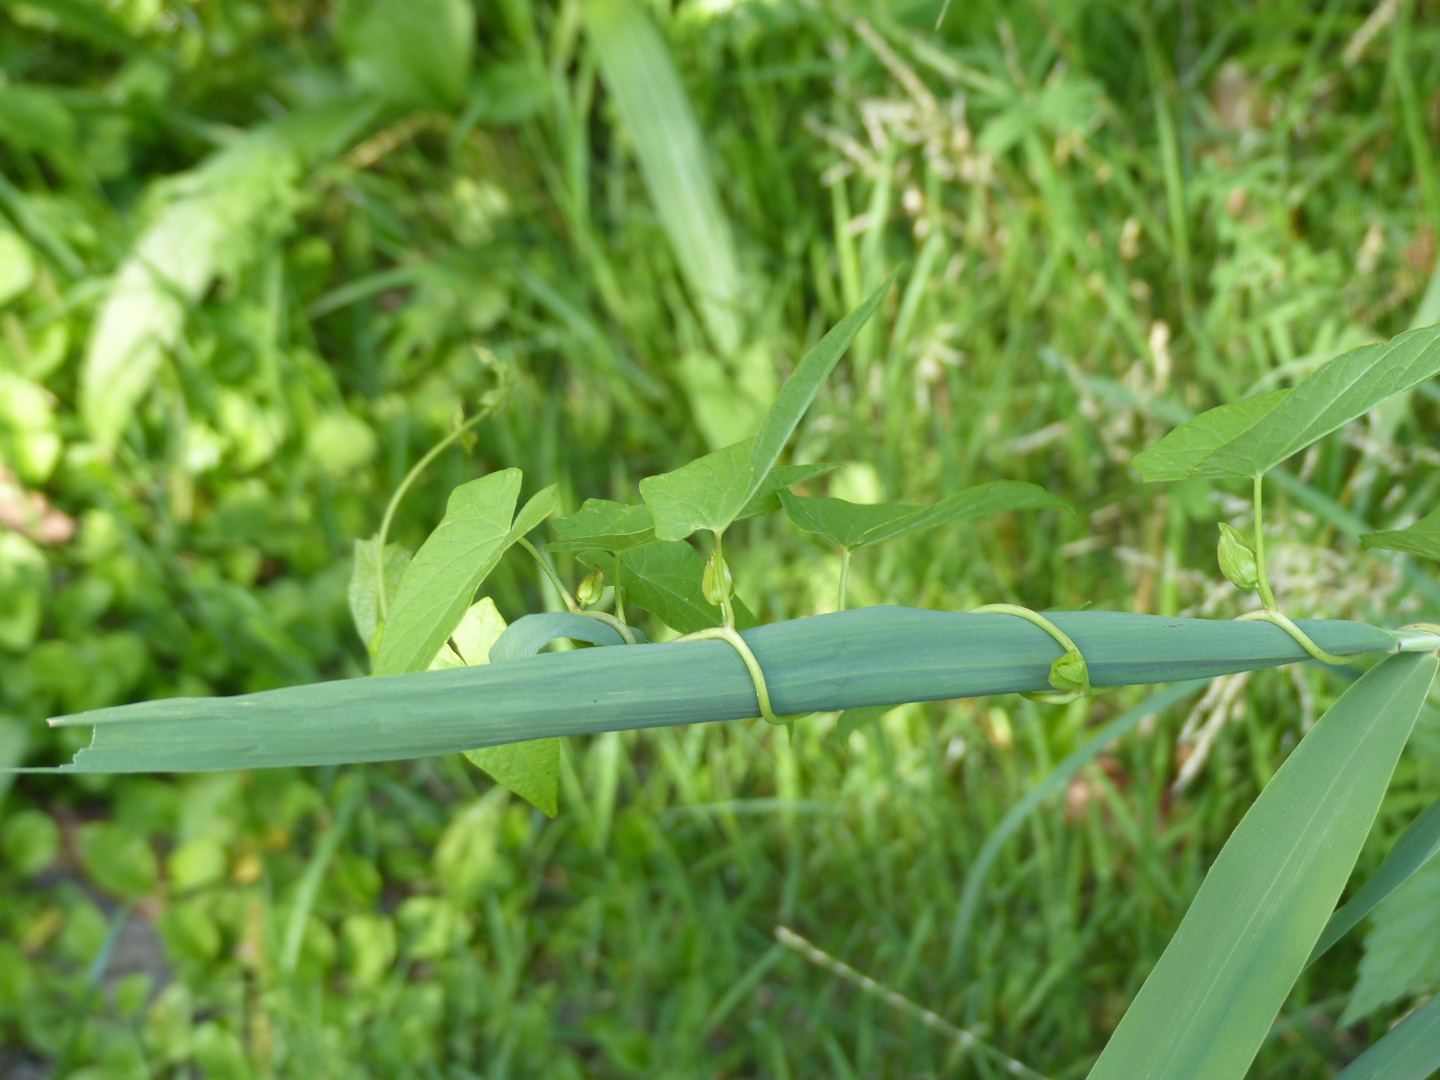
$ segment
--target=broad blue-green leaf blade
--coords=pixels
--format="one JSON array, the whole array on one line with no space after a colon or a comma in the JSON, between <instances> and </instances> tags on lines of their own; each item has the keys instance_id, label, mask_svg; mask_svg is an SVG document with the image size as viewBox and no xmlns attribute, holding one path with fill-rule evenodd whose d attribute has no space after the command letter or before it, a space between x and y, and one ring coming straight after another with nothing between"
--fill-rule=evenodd
<instances>
[{"instance_id":1,"label":"broad blue-green leaf blade","mask_svg":"<svg viewBox=\"0 0 1440 1080\"><path fill-rule=\"evenodd\" d=\"M1400 654L1383 661L1350 687L1296 748L1252 806L1221 851L1175 935L1088 1076L1092 1080L1242 1080L1315 943L1364 843L1394 768L1436 672L1434 655Z\"/></svg>"},{"instance_id":2,"label":"broad blue-green leaf blade","mask_svg":"<svg viewBox=\"0 0 1440 1080\"><path fill-rule=\"evenodd\" d=\"M356 540L351 579L348 589L348 603L357 632L372 658L375 656L381 627L379 598L380 578L380 558L378 537ZM393 605L411 558L410 553L399 543L386 544L384 559L384 580L387 609Z\"/></svg>"},{"instance_id":3,"label":"broad blue-green leaf blade","mask_svg":"<svg viewBox=\"0 0 1440 1080\"><path fill-rule=\"evenodd\" d=\"M1389 530L1366 534L1360 537L1362 548L1391 550L1418 555L1433 559L1440 559L1440 509L1436 509L1416 523L1402 530Z\"/></svg>"},{"instance_id":4,"label":"broad blue-green leaf blade","mask_svg":"<svg viewBox=\"0 0 1440 1080\"><path fill-rule=\"evenodd\" d=\"M172 698L86 712L51 722L58 726L91 726L94 739L63 771L140 772L247 768L406 759L528 739L748 718L757 713L753 681L733 647L720 640L608 650L581 649L506 663L381 678L346 679L225 698ZM758 626L742 633L767 677L774 707L780 714L834 711L874 705L1047 690L1057 645L1047 632L1013 616L873 607ZM1147 684L1202 678L1305 661L1307 655L1290 635L1270 624L1085 611L1052 613L1049 617L1081 647L1096 686ZM1387 631L1357 623L1301 619L1299 625L1321 648L1340 654L1395 650L1397 638Z\"/></svg>"},{"instance_id":5,"label":"broad blue-green leaf blade","mask_svg":"<svg viewBox=\"0 0 1440 1080\"><path fill-rule=\"evenodd\" d=\"M656 538L663 541L681 541L700 528L722 533L736 518L751 496L751 449L753 440L746 440L697 459L671 472L641 480L639 487L641 496L653 517Z\"/></svg>"},{"instance_id":6,"label":"broad blue-green leaf blade","mask_svg":"<svg viewBox=\"0 0 1440 1080\"><path fill-rule=\"evenodd\" d=\"M507 542L507 547L513 544L526 535L558 509L559 503L557 485L551 485L542 489L530 498L515 516Z\"/></svg>"},{"instance_id":7,"label":"broad blue-green leaf blade","mask_svg":"<svg viewBox=\"0 0 1440 1080\"><path fill-rule=\"evenodd\" d=\"M894 277L893 273L861 306L844 317L804 356L781 388L755 437L751 451L751 485L743 502L758 491L760 484L778 459L786 444L823 383L866 322L870 319L888 291Z\"/></svg>"},{"instance_id":8,"label":"broad blue-green leaf blade","mask_svg":"<svg viewBox=\"0 0 1440 1080\"><path fill-rule=\"evenodd\" d=\"M780 466L771 469L761 482L737 516L735 520L743 520L771 513L780 509L779 492L791 486L829 473L839 468L839 464L818 463L806 465Z\"/></svg>"},{"instance_id":9,"label":"broad blue-green leaf blade","mask_svg":"<svg viewBox=\"0 0 1440 1080\"><path fill-rule=\"evenodd\" d=\"M1255 460L1237 457L1232 448L1236 439L1263 422L1275 411L1291 391L1282 389L1229 403L1202 413L1171 431L1160 442L1135 456L1131 462L1145 482L1173 481L1193 477L1249 477L1255 475L1259 465Z\"/></svg>"},{"instance_id":10,"label":"broad blue-green leaf blade","mask_svg":"<svg viewBox=\"0 0 1440 1080\"><path fill-rule=\"evenodd\" d=\"M701 586L704 562L691 546L681 540L658 543L626 552L621 557L622 585L626 592L627 602L645 609L682 634L720 625L722 618L721 610L705 600ZM746 629L757 624L754 616L737 596L732 598L737 628Z\"/></svg>"},{"instance_id":11,"label":"broad blue-green leaf blade","mask_svg":"<svg viewBox=\"0 0 1440 1080\"><path fill-rule=\"evenodd\" d=\"M553 521L552 528L558 538L547 545L548 550L559 552L580 552L595 549L615 554L655 542L654 519L648 507L642 504L628 505L601 499L587 499L578 512Z\"/></svg>"},{"instance_id":12,"label":"broad blue-green leaf blade","mask_svg":"<svg viewBox=\"0 0 1440 1080\"><path fill-rule=\"evenodd\" d=\"M374 669L375 675L390 675L424 670L457 626L471 604L475 592L506 550L521 480L519 469L509 469L457 487L451 494L444 519L415 554L384 626Z\"/></svg>"},{"instance_id":13,"label":"broad blue-green leaf blade","mask_svg":"<svg viewBox=\"0 0 1440 1080\"><path fill-rule=\"evenodd\" d=\"M1440 799L1436 799L1416 818L1400 837L1382 864L1349 901L1331 916L1308 962L1312 962L1325 952L1381 902L1440 852Z\"/></svg>"},{"instance_id":14,"label":"broad blue-green leaf blade","mask_svg":"<svg viewBox=\"0 0 1440 1080\"><path fill-rule=\"evenodd\" d=\"M1415 1010L1338 1074L1333 1080L1424 1080L1440 1069L1440 995L1436 995Z\"/></svg>"}]
</instances>

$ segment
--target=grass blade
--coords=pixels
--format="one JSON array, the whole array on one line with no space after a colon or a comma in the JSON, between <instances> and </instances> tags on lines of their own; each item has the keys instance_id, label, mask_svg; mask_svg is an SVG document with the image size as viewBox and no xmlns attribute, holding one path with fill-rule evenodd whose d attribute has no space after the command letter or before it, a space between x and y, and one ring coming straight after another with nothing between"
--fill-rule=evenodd
<instances>
[{"instance_id":1,"label":"grass blade","mask_svg":"<svg viewBox=\"0 0 1440 1080\"><path fill-rule=\"evenodd\" d=\"M95 737L66 771L178 771L402 759L544 737L747 718L758 714L754 683L735 649L720 640L581 650L500 663L383 678L340 680L228 698L173 698L83 713L56 721L64 725L95 725ZM787 713L834 711L872 705L1049 689L1050 666L1060 649L1045 631L1014 617L875 607L770 624L742 633L765 672L776 711ZM1290 636L1272 624L1158 617L1111 612L1068 612L1049 617L1083 649L1096 685L1155 684L1304 661L1306 654ZM1386 631L1356 623L1305 621L1299 625L1323 648L1340 653L1393 650L1396 638Z\"/></svg>"},{"instance_id":2,"label":"grass blade","mask_svg":"<svg viewBox=\"0 0 1440 1080\"><path fill-rule=\"evenodd\" d=\"M1389 895L1440 852L1440 799L1436 799L1416 818L1400 837L1380 867L1351 899L1331 916L1307 963L1311 963L1325 952Z\"/></svg>"},{"instance_id":3,"label":"grass blade","mask_svg":"<svg viewBox=\"0 0 1440 1080\"><path fill-rule=\"evenodd\" d=\"M1434 654L1404 654L1388 658L1352 685L1291 754L1226 843L1171 942L1089 1075L1091 1080L1241 1080L1305 962L1356 860L1438 666Z\"/></svg>"},{"instance_id":4,"label":"grass blade","mask_svg":"<svg viewBox=\"0 0 1440 1080\"><path fill-rule=\"evenodd\" d=\"M1016 804L1006 814L989 835L969 868L951 933L947 971L953 973L961 962L963 951L986 878L990 868L1005 843L1048 796L1062 789L1078 769L1097 758L1108 746L1138 726L1142 721L1199 689L1204 685L1202 681L1190 681L1167 687L1102 726L1094 735L1058 764Z\"/></svg>"},{"instance_id":5,"label":"grass blade","mask_svg":"<svg viewBox=\"0 0 1440 1080\"><path fill-rule=\"evenodd\" d=\"M582 9L591 45L597 57L604 83L630 136L645 184L713 343L722 354L731 355L742 343L743 280L730 226L721 207L707 159L704 140L666 44L651 18L633 0L585 0Z\"/></svg>"},{"instance_id":6,"label":"grass blade","mask_svg":"<svg viewBox=\"0 0 1440 1080\"><path fill-rule=\"evenodd\" d=\"M1440 1068L1440 996L1435 996L1419 1007L1337 1075L1334 1080L1425 1080Z\"/></svg>"}]
</instances>

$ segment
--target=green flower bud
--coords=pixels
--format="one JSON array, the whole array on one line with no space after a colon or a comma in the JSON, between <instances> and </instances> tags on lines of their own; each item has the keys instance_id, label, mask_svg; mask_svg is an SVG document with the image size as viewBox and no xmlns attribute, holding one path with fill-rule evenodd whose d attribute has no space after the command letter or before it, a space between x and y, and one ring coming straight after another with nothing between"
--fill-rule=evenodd
<instances>
[{"instance_id":1,"label":"green flower bud","mask_svg":"<svg viewBox=\"0 0 1440 1080\"><path fill-rule=\"evenodd\" d=\"M1062 693L1089 694L1090 688L1087 664L1078 650L1072 648L1053 662L1050 671L1049 682L1054 689Z\"/></svg>"},{"instance_id":2,"label":"green flower bud","mask_svg":"<svg viewBox=\"0 0 1440 1080\"><path fill-rule=\"evenodd\" d=\"M1258 565L1255 551L1239 532L1227 524L1219 525L1221 533L1217 554L1220 570L1227 580L1237 587L1245 590L1256 589L1258 582Z\"/></svg>"},{"instance_id":3,"label":"green flower bud","mask_svg":"<svg viewBox=\"0 0 1440 1080\"><path fill-rule=\"evenodd\" d=\"M728 566L723 559L718 560L719 570L717 574L717 559L716 554L713 550L705 566L702 582L702 592L708 602L719 607L733 592L733 580Z\"/></svg>"},{"instance_id":4,"label":"green flower bud","mask_svg":"<svg viewBox=\"0 0 1440 1080\"><path fill-rule=\"evenodd\" d=\"M581 605L587 607L592 606L600 600L604 590L604 575L601 568L597 566L583 579L576 592L576 598Z\"/></svg>"}]
</instances>

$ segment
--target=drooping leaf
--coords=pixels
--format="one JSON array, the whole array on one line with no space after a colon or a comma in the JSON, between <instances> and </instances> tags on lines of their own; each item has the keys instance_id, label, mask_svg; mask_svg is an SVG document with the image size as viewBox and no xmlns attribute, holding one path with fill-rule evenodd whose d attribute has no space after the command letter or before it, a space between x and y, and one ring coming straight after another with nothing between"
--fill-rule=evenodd
<instances>
[{"instance_id":1,"label":"drooping leaf","mask_svg":"<svg viewBox=\"0 0 1440 1080\"><path fill-rule=\"evenodd\" d=\"M755 438L751 449L752 477L746 499L757 493L761 484L774 465L822 385L861 329L869 320L887 293L894 279L894 272L856 309L845 316L802 358L782 387L767 413Z\"/></svg>"},{"instance_id":2,"label":"drooping leaf","mask_svg":"<svg viewBox=\"0 0 1440 1080\"><path fill-rule=\"evenodd\" d=\"M587 499L578 512L555 520L552 527L559 538L547 544L549 550L557 552L579 552L594 548L614 555L655 541L654 521L650 509L643 504L629 505L602 499Z\"/></svg>"},{"instance_id":3,"label":"drooping leaf","mask_svg":"<svg viewBox=\"0 0 1440 1080\"><path fill-rule=\"evenodd\" d=\"M336 32L352 78L361 86L400 107L445 109L454 106L464 95L471 64L475 34L474 6L465 0L346 0L337 7Z\"/></svg>"},{"instance_id":4,"label":"drooping leaf","mask_svg":"<svg viewBox=\"0 0 1440 1080\"><path fill-rule=\"evenodd\" d=\"M464 751L465 756L503 786L530 802L548 816L554 819L558 811L559 738L548 738Z\"/></svg>"},{"instance_id":5,"label":"drooping leaf","mask_svg":"<svg viewBox=\"0 0 1440 1080\"><path fill-rule=\"evenodd\" d=\"M1232 448L1236 439L1260 424L1275 411L1290 391L1281 389L1226 404L1202 413L1169 432L1159 443L1136 455L1131 462L1145 482L1173 481L1192 477L1246 477L1254 475L1257 463L1253 460L1236 457Z\"/></svg>"},{"instance_id":6,"label":"drooping leaf","mask_svg":"<svg viewBox=\"0 0 1440 1080\"><path fill-rule=\"evenodd\" d=\"M542 489L530 498L516 515L507 542L507 547L517 542L520 538L525 536L558 509L559 503L557 485L551 485Z\"/></svg>"},{"instance_id":7,"label":"drooping leaf","mask_svg":"<svg viewBox=\"0 0 1440 1080\"><path fill-rule=\"evenodd\" d=\"M896 707L891 705L882 705L848 709L842 712L838 718L836 726L831 735L831 741L839 746L843 746L849 738L850 734L864 726L878 720Z\"/></svg>"},{"instance_id":8,"label":"drooping leaf","mask_svg":"<svg viewBox=\"0 0 1440 1080\"><path fill-rule=\"evenodd\" d=\"M857 504L836 498L802 497L782 491L778 497L791 521L802 530L818 533L844 549L853 550L885 541L908 533L1003 512L1026 509L1070 509L1069 504L1034 484L1011 481L996 481L952 494L927 507L898 504Z\"/></svg>"},{"instance_id":9,"label":"drooping leaf","mask_svg":"<svg viewBox=\"0 0 1440 1080\"><path fill-rule=\"evenodd\" d=\"M1440 854L1440 799L1436 799L1416 818L1400 837L1382 864L1349 901L1332 915L1313 951L1309 963L1314 961L1414 874Z\"/></svg>"},{"instance_id":10,"label":"drooping leaf","mask_svg":"<svg viewBox=\"0 0 1440 1080\"><path fill-rule=\"evenodd\" d=\"M508 469L457 487L451 494L444 519L420 547L407 570L383 631L373 671L377 676L424 670L470 608L475 591L509 547L510 531L521 480L519 469Z\"/></svg>"},{"instance_id":11,"label":"drooping leaf","mask_svg":"<svg viewBox=\"0 0 1440 1080\"><path fill-rule=\"evenodd\" d=\"M641 480L639 486L641 496L653 516L655 537L663 541L681 541L700 528L720 533L735 520L750 498L752 470L751 450L754 440L746 440L703 456L673 471Z\"/></svg>"},{"instance_id":12,"label":"drooping leaf","mask_svg":"<svg viewBox=\"0 0 1440 1080\"><path fill-rule=\"evenodd\" d=\"M1308 957L1364 843L1399 756L1434 678L1438 660L1431 654L1400 654L1386 659L1353 684L1300 743L1259 796L1217 857L1182 923L1090 1073L1090 1080L1241 1080Z\"/></svg>"},{"instance_id":13,"label":"drooping leaf","mask_svg":"<svg viewBox=\"0 0 1440 1080\"><path fill-rule=\"evenodd\" d=\"M702 641L610 650L582 649L507 663L373 679L345 679L230 697L170 698L86 712L52 721L56 726L91 726L92 740L63 771L144 772L247 768L406 759L534 738L747 718L755 715L754 683L732 646ZM834 711L880 704L1047 690L1057 645L1047 632L1013 616L874 607L775 623L742 632L767 677L774 707L780 714ZM1272 624L1084 611L1050 613L1049 618L1080 646L1095 686L1151 685L1301 662L1308 656L1290 635ZM1300 620L1298 626L1322 648L1338 654L1395 651L1398 639L1388 631L1352 622Z\"/></svg>"},{"instance_id":14,"label":"drooping leaf","mask_svg":"<svg viewBox=\"0 0 1440 1080\"><path fill-rule=\"evenodd\" d=\"M1372 915L1373 926L1364 938L1364 952L1358 968L1358 977L1342 1020L1347 1025L1358 1021L1377 1009L1426 988L1440 978L1440 936L1436 932L1440 917L1440 862L1432 859L1421 866L1376 907Z\"/></svg>"},{"instance_id":15,"label":"drooping leaf","mask_svg":"<svg viewBox=\"0 0 1440 1080\"><path fill-rule=\"evenodd\" d=\"M741 345L745 297L740 263L708 163L709 151L667 47L652 19L634 0L584 0L581 10L606 88L621 122L629 133L646 187L710 339L723 357L732 354Z\"/></svg>"},{"instance_id":16,"label":"drooping leaf","mask_svg":"<svg viewBox=\"0 0 1440 1080\"><path fill-rule=\"evenodd\" d=\"M685 634L720 625L722 618L720 609L705 600L701 585L705 563L691 546L683 541L667 541L629 550L621 556L623 582L628 602L649 611L678 632ZM737 596L731 598L737 627L744 629L756 625L755 617Z\"/></svg>"},{"instance_id":17,"label":"drooping leaf","mask_svg":"<svg viewBox=\"0 0 1440 1080\"><path fill-rule=\"evenodd\" d=\"M348 603L357 632L373 659L378 647L380 624L379 602L380 558L378 537L356 540L351 579L348 589ZM384 575L387 609L392 607L411 558L410 552L398 543L386 544L384 567Z\"/></svg>"},{"instance_id":18,"label":"drooping leaf","mask_svg":"<svg viewBox=\"0 0 1440 1080\"><path fill-rule=\"evenodd\" d=\"M1176 429L1156 446L1136 456L1133 462L1146 480L1166 480L1187 477L1246 477L1259 475L1394 396L1440 373L1440 325L1408 331L1387 342L1362 346L1329 361L1289 391L1274 391L1204 413Z\"/></svg>"},{"instance_id":19,"label":"drooping leaf","mask_svg":"<svg viewBox=\"0 0 1440 1080\"><path fill-rule=\"evenodd\" d=\"M780 509L779 493L793 485L827 474L839 468L839 464L823 463L804 465L781 466L772 468L738 514L735 520L744 520L775 512Z\"/></svg>"},{"instance_id":20,"label":"drooping leaf","mask_svg":"<svg viewBox=\"0 0 1440 1080\"><path fill-rule=\"evenodd\" d=\"M1420 1006L1335 1076L1334 1080L1425 1080L1440 1068L1440 995L1436 995Z\"/></svg>"},{"instance_id":21,"label":"drooping leaf","mask_svg":"<svg viewBox=\"0 0 1440 1080\"><path fill-rule=\"evenodd\" d=\"M1382 549L1410 553L1433 559L1440 559L1440 507L1405 529L1381 531L1360 536L1362 549Z\"/></svg>"},{"instance_id":22,"label":"drooping leaf","mask_svg":"<svg viewBox=\"0 0 1440 1080\"><path fill-rule=\"evenodd\" d=\"M559 741L557 737L465 750L464 756L509 790L530 802L553 819L558 811L558 779ZM457 659L469 666L490 664L492 650L508 631L491 598L486 597L470 607L452 636L458 649Z\"/></svg>"}]
</instances>

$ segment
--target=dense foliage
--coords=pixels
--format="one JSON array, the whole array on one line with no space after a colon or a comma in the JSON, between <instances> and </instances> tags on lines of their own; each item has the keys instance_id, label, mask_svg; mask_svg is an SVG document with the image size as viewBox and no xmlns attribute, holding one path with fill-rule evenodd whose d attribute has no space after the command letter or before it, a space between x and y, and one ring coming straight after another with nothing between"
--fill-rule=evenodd
<instances>
[{"instance_id":1,"label":"dense foliage","mask_svg":"<svg viewBox=\"0 0 1440 1080\"><path fill-rule=\"evenodd\" d=\"M982 481L1029 480L1071 501L1082 515L1025 514L917 533L853 555L850 600L955 608L994 601L1232 615L1243 601L1215 572L1211 522L1246 524L1248 486L1194 479L1163 489L1140 486L1129 459L1200 408L1293 383L1340 351L1440 317L1432 282L1440 187L1433 159L1440 67L1433 29L1405 5L995 6L912 3L865 12L788 3L690 4L645 15L617 1L353 0L337 7L44 0L5 7L0 54L0 752L32 765L61 761L77 744L42 718L143 697L241 692L368 670L346 603L354 540L374 533L390 491L459 417L493 412L422 474L391 532L413 550L457 483L514 466L573 511L589 496L635 502L637 481L749 434L805 349L903 263L895 288L798 430L795 460L865 462L812 481L811 494L926 504ZM1177 925L1224 837L1343 678L1295 668L1218 683L1195 713L1166 713L1074 778L1002 853L973 928L955 937L956 901L973 858L1006 808L1129 698L1051 707L1009 698L903 708L836 741L828 717L780 738L764 725L572 739L560 758L561 817L551 823L454 757L403 765L186 777L20 778L0 808L0 1072L102 1075L598 1075L975 1073L997 1066L773 941L779 923L1049 1076L1082 1076ZM1434 395L1425 385L1270 475L1271 580L1289 612L1397 623L1435 614L1429 570L1358 550L1361 532L1403 528L1435 506ZM1431 872L1379 910L1354 988L1352 943L1304 976L1261 1056L1266 1075L1310 1076L1347 1060L1440 977ZM757 614L780 618L833 608L839 552L763 517L734 526L730 560ZM1368 869L1439 786L1440 727L1425 715L1361 862ZM485 586L505 616L559 604L512 551ZM637 66L681 88L685 97L636 95L625 78ZM675 140L693 108L701 138Z\"/></svg>"}]
</instances>

